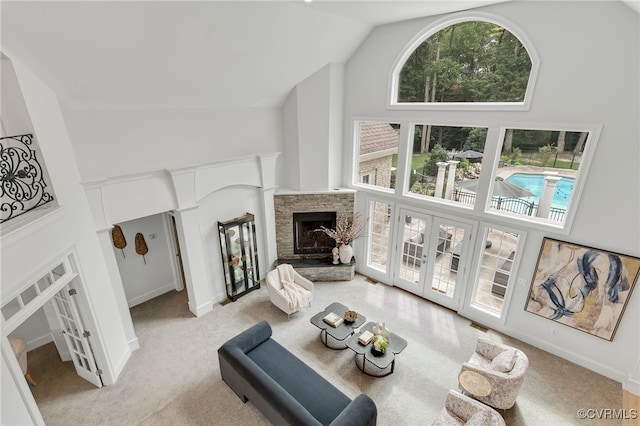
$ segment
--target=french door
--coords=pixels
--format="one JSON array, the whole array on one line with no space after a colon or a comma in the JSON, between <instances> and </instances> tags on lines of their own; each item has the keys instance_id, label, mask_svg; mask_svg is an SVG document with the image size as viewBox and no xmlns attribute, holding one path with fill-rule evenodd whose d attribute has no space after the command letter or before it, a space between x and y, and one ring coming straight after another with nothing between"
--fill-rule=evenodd
<instances>
[{"instance_id":1,"label":"french door","mask_svg":"<svg viewBox=\"0 0 640 426\"><path fill-rule=\"evenodd\" d=\"M463 292L462 284L468 271L468 254L471 244L472 225L438 216L421 213L407 209L400 209L395 253L396 257L394 276L394 285L453 310L458 310Z\"/></svg>"},{"instance_id":2,"label":"french door","mask_svg":"<svg viewBox=\"0 0 640 426\"><path fill-rule=\"evenodd\" d=\"M67 286L53 296L53 307L76 370L78 375L98 387L102 387L102 381L100 375L100 371L97 367L93 352L88 338L89 333L84 326L73 296L76 290L71 289Z\"/></svg>"}]
</instances>

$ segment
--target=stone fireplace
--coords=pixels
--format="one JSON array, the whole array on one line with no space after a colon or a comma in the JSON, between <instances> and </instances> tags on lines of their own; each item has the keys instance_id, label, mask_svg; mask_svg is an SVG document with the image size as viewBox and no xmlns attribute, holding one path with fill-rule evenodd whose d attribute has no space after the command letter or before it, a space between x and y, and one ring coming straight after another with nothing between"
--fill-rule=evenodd
<instances>
[{"instance_id":1,"label":"stone fireplace","mask_svg":"<svg viewBox=\"0 0 640 426\"><path fill-rule=\"evenodd\" d=\"M325 233L312 231L323 226L332 228L343 215L352 215L354 210L355 191L343 190L330 192L314 193L285 193L275 194L274 201L276 224L276 234L277 254L279 261L310 259L332 259L331 250L336 244Z\"/></svg>"},{"instance_id":2,"label":"stone fireplace","mask_svg":"<svg viewBox=\"0 0 640 426\"><path fill-rule=\"evenodd\" d=\"M277 264L287 263L292 264L301 275L313 281L325 281L348 280L353 279L355 272L355 263L334 265L331 251L335 245L335 241L322 232L313 232L323 226L334 229L336 223L344 216L352 216L354 211L355 191L347 190L338 191L315 193L285 193L275 194L274 201L276 224Z\"/></svg>"}]
</instances>

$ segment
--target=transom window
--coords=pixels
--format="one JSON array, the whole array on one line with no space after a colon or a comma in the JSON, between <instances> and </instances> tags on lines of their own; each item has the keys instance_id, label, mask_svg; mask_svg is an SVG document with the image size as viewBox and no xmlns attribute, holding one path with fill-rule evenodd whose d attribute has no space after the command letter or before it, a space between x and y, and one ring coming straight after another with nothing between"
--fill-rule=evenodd
<instances>
[{"instance_id":1,"label":"transom window","mask_svg":"<svg viewBox=\"0 0 640 426\"><path fill-rule=\"evenodd\" d=\"M492 19L465 18L453 23L446 22L417 37L399 59L393 74L391 104L410 107L448 104L457 106L482 105L521 106L528 102L538 64L537 56L531 47L505 25Z\"/></svg>"}]
</instances>

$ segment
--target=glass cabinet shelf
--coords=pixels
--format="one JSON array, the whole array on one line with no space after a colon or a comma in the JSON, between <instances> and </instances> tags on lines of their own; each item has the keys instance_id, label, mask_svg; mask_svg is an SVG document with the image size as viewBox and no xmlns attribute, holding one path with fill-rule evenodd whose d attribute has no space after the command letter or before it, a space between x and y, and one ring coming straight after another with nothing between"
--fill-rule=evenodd
<instances>
[{"instance_id":1,"label":"glass cabinet shelf","mask_svg":"<svg viewBox=\"0 0 640 426\"><path fill-rule=\"evenodd\" d=\"M218 221L219 234L227 297L233 301L253 290L260 288L258 263L258 254L256 241L255 220L254 215L249 212L244 215L225 222Z\"/></svg>"}]
</instances>

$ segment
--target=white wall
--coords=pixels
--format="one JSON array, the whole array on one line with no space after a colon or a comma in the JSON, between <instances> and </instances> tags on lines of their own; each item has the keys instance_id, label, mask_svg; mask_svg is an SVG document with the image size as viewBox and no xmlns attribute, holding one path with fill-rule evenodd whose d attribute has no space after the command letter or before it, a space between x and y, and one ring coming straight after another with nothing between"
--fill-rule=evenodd
<instances>
[{"instance_id":1,"label":"white wall","mask_svg":"<svg viewBox=\"0 0 640 426\"><path fill-rule=\"evenodd\" d=\"M0 112L2 119L3 128L7 136L19 135L32 132L32 126L17 79L13 66L10 60L6 59L0 59L0 90L2 94L2 107Z\"/></svg>"},{"instance_id":2,"label":"white wall","mask_svg":"<svg viewBox=\"0 0 640 426\"><path fill-rule=\"evenodd\" d=\"M113 247L114 252L129 307L137 305L169 291L176 289L177 285L174 269L174 260L175 256L171 248L166 221L164 214L158 214L137 219L119 223L128 245L122 250ZM135 242L136 233L142 233L149 251L144 257L136 253Z\"/></svg>"},{"instance_id":3,"label":"white wall","mask_svg":"<svg viewBox=\"0 0 640 426\"><path fill-rule=\"evenodd\" d=\"M48 215L29 225L24 226L2 237L0 296L5 297L14 293L30 280L39 278L36 274L46 272L51 263L74 251L79 264L79 276L84 285L81 298L88 301L91 308L89 318L84 318L91 331L97 361L104 372L104 379L108 384L116 380L130 353L126 336L128 329L132 329L132 325L119 320L116 298L109 281L104 259L96 235L85 193L79 183L80 178L56 95L34 75L14 60L13 64L33 128L24 130L25 134L31 131L37 135L43 158L49 171L50 179L60 206ZM23 401L26 411L34 410L35 404L28 394ZM10 378L3 374L3 385ZM21 410L20 406L14 405L15 412ZM12 127L12 123L6 123L8 127Z\"/></svg>"},{"instance_id":4,"label":"white wall","mask_svg":"<svg viewBox=\"0 0 640 426\"><path fill-rule=\"evenodd\" d=\"M287 170L284 175L286 179L281 186L296 190L311 191L319 190L324 191L338 187L340 182L342 116L344 68L342 64L330 63L320 69L297 85L292 91L283 108L283 115L285 144L284 166Z\"/></svg>"},{"instance_id":5,"label":"white wall","mask_svg":"<svg viewBox=\"0 0 640 426\"><path fill-rule=\"evenodd\" d=\"M10 334L11 336L18 337L25 340L27 344L27 351L30 351L52 341L51 331L45 314L43 308L40 308Z\"/></svg>"},{"instance_id":6,"label":"white wall","mask_svg":"<svg viewBox=\"0 0 640 426\"><path fill-rule=\"evenodd\" d=\"M213 299L217 302L227 298L224 282L224 272L222 268L222 260L217 221L224 222L243 215L247 212L256 215L256 237L259 248L263 241L264 227L258 189L244 186L235 186L224 188L211 194L201 201L198 213L199 217L203 248L207 272L213 287ZM260 255L263 251L259 250L258 262L260 275L264 276L268 268L268 261Z\"/></svg>"},{"instance_id":7,"label":"white wall","mask_svg":"<svg viewBox=\"0 0 640 426\"><path fill-rule=\"evenodd\" d=\"M355 117L368 117L389 120L441 121L460 120L469 124L496 123L573 124L603 125L603 129L573 226L569 236L530 230L518 274L528 285L516 287L503 331L620 381L626 379L640 357L638 326L640 322L640 290L636 288L612 343L525 312L524 307L542 238L546 236L640 257L640 203L637 187L640 177L637 161L640 157L639 106L639 15L620 2L510 2L483 8L482 11L507 20L519 27L533 44L541 59L540 71L530 111L516 112L492 112L402 111L386 109L390 71L397 57L411 39L428 25L442 17L420 19L377 27L347 63L345 82L345 158L351 158L349 125ZM349 184L346 164L343 184ZM558 329L558 335L551 335L551 327Z\"/></svg>"},{"instance_id":8,"label":"white wall","mask_svg":"<svg viewBox=\"0 0 640 426\"><path fill-rule=\"evenodd\" d=\"M86 181L94 178L119 176L150 171L194 166L242 156L282 151L281 115L280 108L264 108L204 109L78 110L64 111L72 145L77 156L81 177Z\"/></svg>"}]
</instances>

